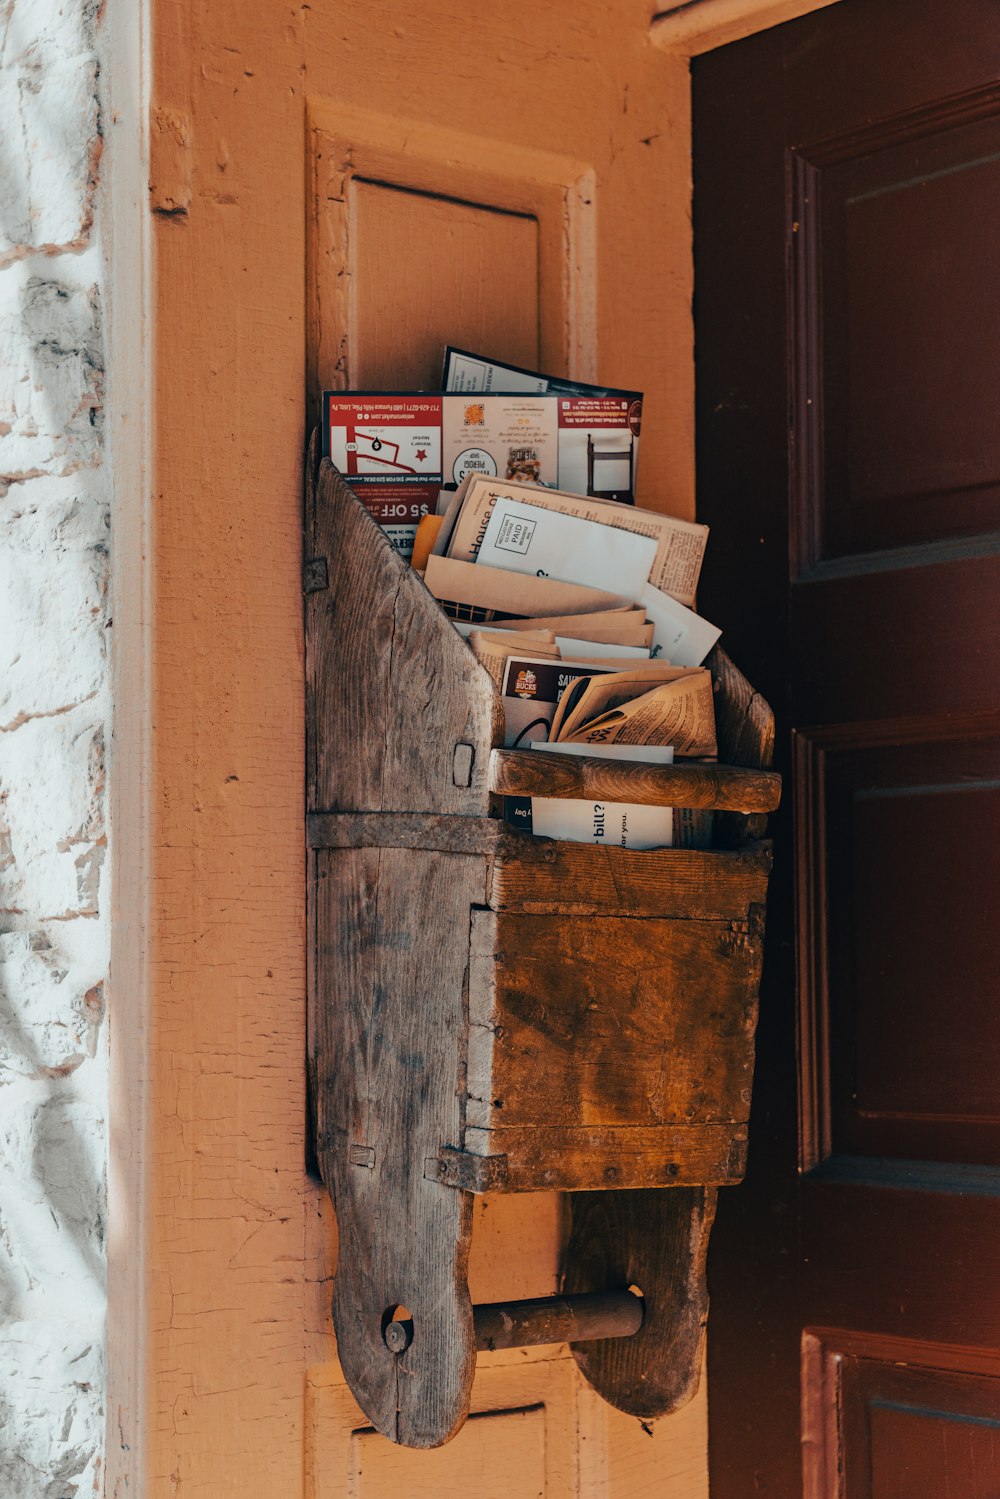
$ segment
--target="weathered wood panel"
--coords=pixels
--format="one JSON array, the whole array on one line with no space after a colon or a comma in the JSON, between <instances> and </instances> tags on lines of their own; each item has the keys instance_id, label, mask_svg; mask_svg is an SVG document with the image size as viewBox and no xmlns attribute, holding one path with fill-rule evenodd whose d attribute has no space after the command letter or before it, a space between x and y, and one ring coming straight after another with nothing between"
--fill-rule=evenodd
<instances>
[{"instance_id":1,"label":"weathered wood panel","mask_svg":"<svg viewBox=\"0 0 1000 1499\"><path fill-rule=\"evenodd\" d=\"M572 1344L575 1358L592 1386L621 1409L641 1418L653 1418L677 1409L692 1397L698 1385L708 1307L704 1267L717 1195L711 1186L662 1190L573 1194L571 1201L572 1219L563 1289L570 1294L622 1285L636 1288L645 1298L645 1320L634 1337Z\"/></svg>"},{"instance_id":2,"label":"weathered wood panel","mask_svg":"<svg viewBox=\"0 0 1000 1499\"><path fill-rule=\"evenodd\" d=\"M523 838L517 857L508 857L506 846L493 861L489 904L496 909L541 914L557 912L582 915L615 914L621 916L697 917L706 920L743 920L750 905L764 904L771 859L768 845L737 855L724 852L676 849L641 851Z\"/></svg>"},{"instance_id":3,"label":"weathered wood panel","mask_svg":"<svg viewBox=\"0 0 1000 1499\"><path fill-rule=\"evenodd\" d=\"M775 743L775 719L770 705L751 685L720 646L716 646L705 663L712 671L715 692L716 728L720 759L732 766L767 768L773 763ZM745 840L763 837L766 829L766 814L751 809L745 816L737 812L724 813L716 819L716 840L721 847L741 845Z\"/></svg>"},{"instance_id":4,"label":"weathered wood panel","mask_svg":"<svg viewBox=\"0 0 1000 1499\"><path fill-rule=\"evenodd\" d=\"M312 513L306 520L306 648L309 719L322 728L310 735L306 776L310 810L416 810L484 816L488 809L486 782L490 747L499 741L499 703L493 683L410 567L400 557L326 459L320 465ZM471 746L472 764L467 776L455 753L457 745Z\"/></svg>"},{"instance_id":5,"label":"weathered wood panel","mask_svg":"<svg viewBox=\"0 0 1000 1499\"><path fill-rule=\"evenodd\" d=\"M479 852L491 855L501 846L505 836L512 838L500 821L486 817L437 815L414 812L409 813L349 812L313 812L307 815L307 837L311 848L356 848L376 846L462 853Z\"/></svg>"},{"instance_id":6,"label":"weathered wood panel","mask_svg":"<svg viewBox=\"0 0 1000 1499\"><path fill-rule=\"evenodd\" d=\"M474 913L469 1006L469 1126L528 1125L618 1125L742 1121L748 1116L762 935L762 915L757 908L748 922L566 917Z\"/></svg>"},{"instance_id":7,"label":"weathered wood panel","mask_svg":"<svg viewBox=\"0 0 1000 1499\"><path fill-rule=\"evenodd\" d=\"M769 845L748 846L738 853L681 849L636 851L528 837L493 819L398 813L315 813L307 817L308 841L312 849L375 846L486 854L491 868L488 903L492 908L538 913L697 916L707 919L743 918L750 904L764 904L771 861Z\"/></svg>"},{"instance_id":8,"label":"weathered wood panel","mask_svg":"<svg viewBox=\"0 0 1000 1499\"><path fill-rule=\"evenodd\" d=\"M750 684L721 647L715 646L705 663L712 672L715 696L716 728L719 759L726 764L758 769L769 767L773 759L775 736L774 715L768 703Z\"/></svg>"},{"instance_id":9,"label":"weathered wood panel","mask_svg":"<svg viewBox=\"0 0 1000 1499\"><path fill-rule=\"evenodd\" d=\"M485 864L480 857L372 849L335 851L317 856L318 947L314 965L317 999L314 1010L319 1154L324 1179L335 1195L341 1237L333 1303L339 1355L347 1378L375 1427L394 1440L416 1447L438 1446L459 1428L468 1409L475 1359L466 1267L471 1231L471 1197L425 1177L424 1160L461 1136L464 1065L464 1000L469 949L469 907L485 895ZM415 1325L411 1344L398 1354L389 1351L382 1333L397 1306L406 1307Z\"/></svg>"},{"instance_id":10,"label":"weathered wood panel","mask_svg":"<svg viewBox=\"0 0 1000 1499\"><path fill-rule=\"evenodd\" d=\"M700 1354L707 1191L743 1171L769 850L756 845L727 856L668 849L646 854L525 839L486 816L493 791L611 794L744 812L775 806L781 782L752 768L690 766L664 772L621 766L612 785L605 762L538 760L494 750L500 728L497 692L466 646L327 461L309 473L310 535L305 571L311 721L308 833L315 908L311 970L311 1060L318 1158L336 1203L341 1241L333 1304L340 1356L350 1386L376 1428L406 1446L434 1447L456 1433L468 1409L475 1350L466 1277L473 1192L610 1189L629 1202L638 1188L670 1186L672 1207L647 1215L670 1226L672 1280L690 1279L691 1295L672 1313L660 1300L658 1246L633 1222L615 1252L645 1264L661 1329L639 1366L608 1364L601 1391L625 1410L635 1407L634 1379L653 1381L650 1409L667 1409L691 1390ZM734 667L720 657L718 690L741 696L733 732L762 740L768 717ZM660 1365L667 1345L675 1364L668 1378Z\"/></svg>"},{"instance_id":11,"label":"weathered wood panel","mask_svg":"<svg viewBox=\"0 0 1000 1499\"><path fill-rule=\"evenodd\" d=\"M552 753L544 756L525 751L495 749L489 760L489 790L499 794L575 799L621 801L649 805L707 809L748 813L774 811L780 802L781 778L776 774L722 765L679 763L665 767Z\"/></svg>"},{"instance_id":12,"label":"weathered wood panel","mask_svg":"<svg viewBox=\"0 0 1000 1499\"><path fill-rule=\"evenodd\" d=\"M483 1186L471 1190L522 1192L557 1189L576 1193L585 1190L737 1183L745 1171L747 1139L746 1125L723 1124L598 1127L565 1126L468 1128L465 1135L466 1151L480 1153L486 1162L503 1164L500 1170L495 1164L493 1180L485 1177Z\"/></svg>"}]
</instances>

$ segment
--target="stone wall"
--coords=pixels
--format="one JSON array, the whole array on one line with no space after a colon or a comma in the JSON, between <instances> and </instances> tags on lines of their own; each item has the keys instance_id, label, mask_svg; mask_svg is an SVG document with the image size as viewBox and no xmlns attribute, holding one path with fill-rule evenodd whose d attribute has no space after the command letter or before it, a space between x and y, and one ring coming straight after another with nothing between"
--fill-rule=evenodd
<instances>
[{"instance_id":1,"label":"stone wall","mask_svg":"<svg viewBox=\"0 0 1000 1499\"><path fill-rule=\"evenodd\" d=\"M104 1337L105 1118L107 1103L105 996L108 944L104 761L109 717L107 593L110 495L103 439L102 267L95 216L101 148L96 0L0 0L0 858L0 1494L5 1499L65 1499L102 1492Z\"/></svg>"}]
</instances>

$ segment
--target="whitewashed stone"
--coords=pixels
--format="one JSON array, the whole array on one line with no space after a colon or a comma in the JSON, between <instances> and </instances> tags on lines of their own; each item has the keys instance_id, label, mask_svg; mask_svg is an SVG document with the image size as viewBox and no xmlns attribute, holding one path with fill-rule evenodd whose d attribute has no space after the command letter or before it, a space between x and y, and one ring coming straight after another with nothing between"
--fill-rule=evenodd
<instances>
[{"instance_id":1,"label":"whitewashed stone","mask_svg":"<svg viewBox=\"0 0 1000 1499\"><path fill-rule=\"evenodd\" d=\"M10 266L0 276L0 481L4 484L45 473L65 474L100 462L102 452L104 380L100 307L97 285L78 280L84 266L67 257L53 262L32 261ZM91 256L88 269L96 269Z\"/></svg>"},{"instance_id":2,"label":"whitewashed stone","mask_svg":"<svg viewBox=\"0 0 1000 1499\"><path fill-rule=\"evenodd\" d=\"M52 920L76 916L96 919L100 909L100 887L106 840L104 817L105 759L102 692L101 700L49 718L34 718L0 735L0 835L4 855L0 875L0 916Z\"/></svg>"},{"instance_id":3,"label":"whitewashed stone","mask_svg":"<svg viewBox=\"0 0 1000 1499\"><path fill-rule=\"evenodd\" d=\"M95 42L95 21L103 0L0 0L0 65L13 68L22 65L39 53L56 61L60 58L74 57L93 50Z\"/></svg>"},{"instance_id":4,"label":"whitewashed stone","mask_svg":"<svg viewBox=\"0 0 1000 1499\"><path fill-rule=\"evenodd\" d=\"M108 513L105 497L75 481L40 479L16 486L0 504L0 596L4 601L4 624L0 634L0 734L32 717L63 712L70 706L94 697L107 677L106 607L108 583Z\"/></svg>"},{"instance_id":5,"label":"whitewashed stone","mask_svg":"<svg viewBox=\"0 0 1000 1499\"><path fill-rule=\"evenodd\" d=\"M64 1323L48 1324L32 1320L5 1326L0 1352L0 1493L7 1499L90 1499L101 1492L103 1362L100 1329L82 1329Z\"/></svg>"},{"instance_id":6,"label":"whitewashed stone","mask_svg":"<svg viewBox=\"0 0 1000 1499\"><path fill-rule=\"evenodd\" d=\"M29 4L8 5L3 22L3 45L0 54L0 138L7 144L0 156L0 264L33 251L80 247L90 229L100 148L96 59L93 53L93 8L79 5L54 6L45 0L34 0Z\"/></svg>"},{"instance_id":7,"label":"whitewashed stone","mask_svg":"<svg viewBox=\"0 0 1000 1499\"><path fill-rule=\"evenodd\" d=\"M4 1499L67 1499L100 1494L103 1446L104 1200L102 1119L92 1103L73 1095L77 1075L65 1082L16 1084L14 1101L0 1109L0 1298L4 1311L0 1351L0 1490Z\"/></svg>"},{"instance_id":8,"label":"whitewashed stone","mask_svg":"<svg viewBox=\"0 0 1000 1499\"><path fill-rule=\"evenodd\" d=\"M105 1280L104 1247L105 1241L103 1119L91 1102L60 1091L54 1092L36 1113L32 1157L35 1177L42 1185L45 1206L58 1225L60 1233L67 1236L89 1269L88 1280L102 1288Z\"/></svg>"},{"instance_id":9,"label":"whitewashed stone","mask_svg":"<svg viewBox=\"0 0 1000 1499\"><path fill-rule=\"evenodd\" d=\"M66 1076L95 1054L104 1011L104 985L100 977L85 990L80 987L80 973L64 965L59 949L42 930L0 933L0 1087L16 1073L30 1077Z\"/></svg>"},{"instance_id":10,"label":"whitewashed stone","mask_svg":"<svg viewBox=\"0 0 1000 1499\"><path fill-rule=\"evenodd\" d=\"M59 1318L86 1328L91 1336L99 1336L103 1328L105 1273L105 1187L103 1102L89 1095L94 1081L105 1082L104 1066L95 1058L91 1080L79 1070L65 1078L16 1079L4 1093L0 1119L0 1284L6 1321L28 1321L33 1315L42 1324Z\"/></svg>"},{"instance_id":11,"label":"whitewashed stone","mask_svg":"<svg viewBox=\"0 0 1000 1499\"><path fill-rule=\"evenodd\" d=\"M0 0L0 365L0 1499L95 1499L103 1487L107 1026L102 1023L109 940L104 884L104 742L108 717L107 596L109 488L103 440L104 371L101 294L105 273L92 221L101 148L95 37L100 0Z\"/></svg>"}]
</instances>

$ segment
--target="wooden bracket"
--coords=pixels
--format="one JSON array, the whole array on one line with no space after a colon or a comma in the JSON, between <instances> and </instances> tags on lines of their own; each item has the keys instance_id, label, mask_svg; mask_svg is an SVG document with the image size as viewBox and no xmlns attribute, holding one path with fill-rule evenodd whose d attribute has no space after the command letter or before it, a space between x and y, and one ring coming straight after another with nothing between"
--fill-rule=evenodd
<instances>
[{"instance_id":1,"label":"wooden bracket","mask_svg":"<svg viewBox=\"0 0 1000 1499\"><path fill-rule=\"evenodd\" d=\"M502 715L494 685L434 600L327 462L317 464L314 447L308 468L305 594L308 685L309 1063L317 1158L337 1211L340 1245L333 1304L340 1360L353 1393L377 1430L407 1446L435 1447L457 1432L468 1412L477 1349L550 1339L570 1342L582 1372L611 1404L649 1418L688 1400L697 1382L706 1309L704 1263L717 1186L738 1179L743 1169L769 847L748 837L777 796L777 778L766 773L773 730L769 711L722 653L713 653L720 749L734 764L623 777L623 766L551 756L548 780L534 758L501 751ZM573 1193L563 1297L473 1309L466 1282L474 1193L546 1190ZM530 839L492 818L491 796L528 785L530 794L606 796L625 788L671 804L713 809L729 847L638 852Z\"/></svg>"}]
</instances>

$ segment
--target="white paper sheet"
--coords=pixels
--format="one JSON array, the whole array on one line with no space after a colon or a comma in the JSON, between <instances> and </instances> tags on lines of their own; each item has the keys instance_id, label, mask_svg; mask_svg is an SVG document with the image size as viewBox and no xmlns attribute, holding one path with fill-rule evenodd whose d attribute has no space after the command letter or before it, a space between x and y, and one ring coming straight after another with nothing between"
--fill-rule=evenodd
<instances>
[{"instance_id":1,"label":"white paper sheet","mask_svg":"<svg viewBox=\"0 0 1000 1499\"><path fill-rule=\"evenodd\" d=\"M700 666L722 633L720 629L650 583L645 583L635 598L646 608L647 617L654 625L653 657L662 657L679 666Z\"/></svg>"},{"instance_id":2,"label":"white paper sheet","mask_svg":"<svg viewBox=\"0 0 1000 1499\"><path fill-rule=\"evenodd\" d=\"M619 659L648 659L651 653L649 647L625 646L614 643L604 643L556 635L556 643L564 657L588 657L592 659L611 657Z\"/></svg>"},{"instance_id":3,"label":"white paper sheet","mask_svg":"<svg viewBox=\"0 0 1000 1499\"><path fill-rule=\"evenodd\" d=\"M654 563L658 545L655 538L501 497L496 500L476 558L477 564L596 588L639 599Z\"/></svg>"}]
</instances>

